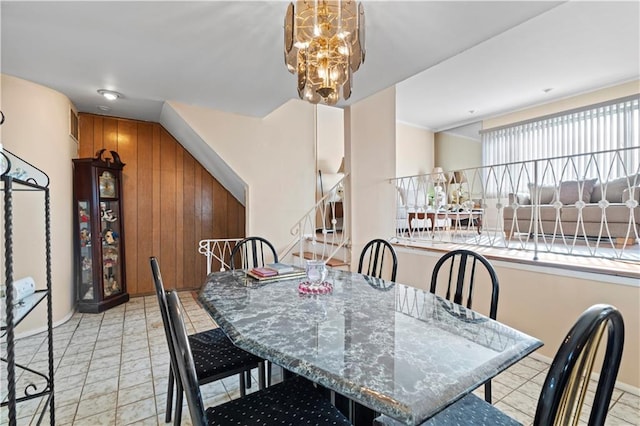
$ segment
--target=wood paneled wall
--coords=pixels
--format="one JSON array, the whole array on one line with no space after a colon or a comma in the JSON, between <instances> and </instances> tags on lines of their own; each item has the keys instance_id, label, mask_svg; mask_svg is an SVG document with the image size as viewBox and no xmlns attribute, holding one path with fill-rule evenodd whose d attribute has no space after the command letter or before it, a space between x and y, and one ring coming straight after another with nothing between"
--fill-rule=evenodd
<instances>
[{"instance_id":1,"label":"wood paneled wall","mask_svg":"<svg viewBox=\"0 0 640 426\"><path fill-rule=\"evenodd\" d=\"M149 261L150 256L158 256L165 288L192 289L199 288L206 276L206 261L204 256L198 253L198 240L210 238L239 238L245 235L245 208L187 152L160 124L80 113L79 118L79 158L94 157L96 152L102 148L117 151L125 165L123 172L123 195L127 288L131 296L153 294L154 290Z\"/></svg>"}]
</instances>

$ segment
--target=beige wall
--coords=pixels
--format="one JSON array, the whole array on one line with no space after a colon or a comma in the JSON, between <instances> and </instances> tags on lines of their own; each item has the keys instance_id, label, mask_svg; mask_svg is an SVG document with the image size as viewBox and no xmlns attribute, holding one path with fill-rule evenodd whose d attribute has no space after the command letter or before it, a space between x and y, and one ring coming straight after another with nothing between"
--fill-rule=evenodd
<instances>
[{"instance_id":1,"label":"beige wall","mask_svg":"<svg viewBox=\"0 0 640 426\"><path fill-rule=\"evenodd\" d=\"M640 93L640 80L636 80L630 82L598 90L584 94L553 102L519 111L514 112L493 118L484 120L482 125L483 129L488 129L505 125L542 116L556 113L618 98Z\"/></svg>"},{"instance_id":2,"label":"beige wall","mask_svg":"<svg viewBox=\"0 0 640 426\"><path fill-rule=\"evenodd\" d=\"M322 171L323 175L336 174L340 166L341 161L344 154L344 111L340 108L321 105L317 105L317 162L318 160L317 168Z\"/></svg>"},{"instance_id":3,"label":"beige wall","mask_svg":"<svg viewBox=\"0 0 640 426\"><path fill-rule=\"evenodd\" d=\"M300 100L291 100L263 119L243 116L174 102L169 103L185 121L248 185L246 212L247 235L260 235L272 241L279 253L293 239L289 230L307 211L314 203L315 174L314 141L314 106Z\"/></svg>"},{"instance_id":4,"label":"beige wall","mask_svg":"<svg viewBox=\"0 0 640 426\"><path fill-rule=\"evenodd\" d=\"M396 125L396 177L410 176L415 175L430 173L434 166L434 134L432 131L398 122Z\"/></svg>"},{"instance_id":5,"label":"beige wall","mask_svg":"<svg viewBox=\"0 0 640 426\"><path fill-rule=\"evenodd\" d=\"M367 98L345 109L345 166L351 174L347 210L358 220L351 221L352 255L352 264L356 265L362 247L372 238L387 238L394 234L395 197L394 188L388 180L396 175L395 166L396 162L395 155L396 120L395 107L395 86Z\"/></svg>"},{"instance_id":6,"label":"beige wall","mask_svg":"<svg viewBox=\"0 0 640 426\"><path fill-rule=\"evenodd\" d=\"M344 111L340 108L321 105L317 105L317 116L316 120L317 136L317 160L316 169L322 172L322 188L318 177L317 193L316 196L318 200L337 184L344 175L337 172L344 156Z\"/></svg>"},{"instance_id":7,"label":"beige wall","mask_svg":"<svg viewBox=\"0 0 640 426\"><path fill-rule=\"evenodd\" d=\"M435 165L441 167L446 171L451 171L482 166L482 151L480 141L475 140L443 132L435 133L435 146L434 151Z\"/></svg>"},{"instance_id":8,"label":"beige wall","mask_svg":"<svg viewBox=\"0 0 640 426\"><path fill-rule=\"evenodd\" d=\"M7 75L1 75L1 90L2 110L7 117L2 129L2 142L5 148L46 172L50 179L53 319L55 325L73 313L74 306L72 223L72 174L71 159L77 155L77 144L69 135L69 125L70 101L64 95L45 87ZM44 196L40 194L29 194L14 192L14 278L19 278L30 275L35 278L38 288L45 288L46 284L44 233ZM46 304L42 303L16 328L19 335L46 329ZM4 259L4 239L2 239L2 258ZM3 217L0 222L4 226Z\"/></svg>"},{"instance_id":9,"label":"beige wall","mask_svg":"<svg viewBox=\"0 0 640 426\"><path fill-rule=\"evenodd\" d=\"M610 282L604 282L602 275L579 273L572 271L554 270L550 268L535 268L506 262L492 261L496 269L500 282L498 320L512 327L542 340L545 345L536 353L552 359L566 334L582 312L591 305L599 303L607 303L616 306L622 313L625 323L625 344L621 368L618 377L618 381L637 388L640 387L640 340L640 287L630 279L620 279ZM431 271L441 253L398 248L398 282L406 283L427 290ZM484 301L488 296L488 282L479 281L476 287L476 294L483 303L475 302L473 308L483 313L488 314Z\"/></svg>"}]
</instances>

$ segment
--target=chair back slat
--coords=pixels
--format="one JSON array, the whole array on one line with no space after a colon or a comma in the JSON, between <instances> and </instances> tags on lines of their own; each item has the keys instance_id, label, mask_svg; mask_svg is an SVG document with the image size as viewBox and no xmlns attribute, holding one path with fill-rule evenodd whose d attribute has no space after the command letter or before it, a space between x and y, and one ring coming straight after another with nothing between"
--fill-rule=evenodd
<instances>
[{"instance_id":1,"label":"chair back slat","mask_svg":"<svg viewBox=\"0 0 640 426\"><path fill-rule=\"evenodd\" d=\"M261 237L248 237L237 243L231 252L230 259L230 263L231 269L236 269L239 261L240 269L250 269L256 267L263 267L271 258L273 263L278 263L278 257L274 246L267 240Z\"/></svg>"},{"instance_id":2,"label":"chair back slat","mask_svg":"<svg viewBox=\"0 0 640 426\"><path fill-rule=\"evenodd\" d=\"M205 408L202 399L195 366L186 328L183 319L183 307L176 292L172 291L167 294L167 298L169 315L173 345L175 349L176 359L179 375L186 397L193 426L205 426L207 423Z\"/></svg>"},{"instance_id":3,"label":"chair back slat","mask_svg":"<svg viewBox=\"0 0 640 426\"><path fill-rule=\"evenodd\" d=\"M563 341L551 365L539 398L534 423L535 425L577 424L581 413L591 373L595 364L596 356L605 330L607 330L607 343L599 378L588 421L588 426L603 426L605 420L620 364L624 343L624 323L620 313L614 306L599 304L588 309L580 316Z\"/></svg>"}]
</instances>

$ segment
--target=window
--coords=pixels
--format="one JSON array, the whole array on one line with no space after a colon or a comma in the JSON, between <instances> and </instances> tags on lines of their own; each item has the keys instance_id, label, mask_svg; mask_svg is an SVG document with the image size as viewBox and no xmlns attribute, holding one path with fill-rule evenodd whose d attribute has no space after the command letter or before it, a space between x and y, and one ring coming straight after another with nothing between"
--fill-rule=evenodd
<instances>
[{"instance_id":1,"label":"window","mask_svg":"<svg viewBox=\"0 0 640 426\"><path fill-rule=\"evenodd\" d=\"M640 95L629 97L497 128L482 131L482 156L483 166L495 174L497 170L532 170L537 167L538 181L544 183L554 183L571 178L580 179L599 177L603 180L632 174L639 170L640 162L637 149L627 150L623 149L640 146L639 136L640 132L639 103ZM488 178L486 190L492 194L499 188ZM545 160L535 163L535 167L529 167L521 162L532 162L536 160ZM609 151L595 155L589 153ZM531 181L531 172L526 180Z\"/></svg>"}]
</instances>

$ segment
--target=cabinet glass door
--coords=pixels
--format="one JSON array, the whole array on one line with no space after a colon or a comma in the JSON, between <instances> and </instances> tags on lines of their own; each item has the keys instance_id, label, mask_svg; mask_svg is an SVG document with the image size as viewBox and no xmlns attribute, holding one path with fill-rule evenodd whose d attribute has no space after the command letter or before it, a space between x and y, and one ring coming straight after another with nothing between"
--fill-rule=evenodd
<instances>
[{"instance_id":1,"label":"cabinet glass door","mask_svg":"<svg viewBox=\"0 0 640 426\"><path fill-rule=\"evenodd\" d=\"M95 300L93 281L93 270L92 255L91 232L91 222L89 201L78 201L79 244L80 250L81 271L79 293L78 295L81 300Z\"/></svg>"},{"instance_id":2,"label":"cabinet glass door","mask_svg":"<svg viewBox=\"0 0 640 426\"><path fill-rule=\"evenodd\" d=\"M121 240L120 236L121 224L121 218L116 216L119 211L119 201L115 200L101 200L100 205L101 227L102 254L103 290L105 298L122 292L121 269Z\"/></svg>"}]
</instances>

